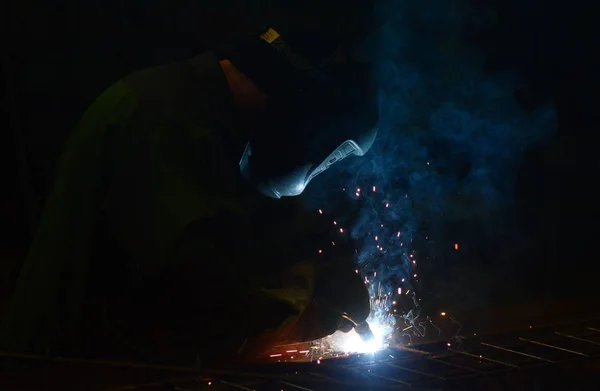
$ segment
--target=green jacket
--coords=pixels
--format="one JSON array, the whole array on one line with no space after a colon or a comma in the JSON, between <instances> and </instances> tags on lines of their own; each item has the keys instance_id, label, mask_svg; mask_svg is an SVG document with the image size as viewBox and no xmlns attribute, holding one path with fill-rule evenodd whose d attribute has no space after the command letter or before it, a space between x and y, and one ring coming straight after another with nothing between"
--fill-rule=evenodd
<instances>
[{"instance_id":1,"label":"green jacket","mask_svg":"<svg viewBox=\"0 0 600 391\"><path fill-rule=\"evenodd\" d=\"M130 267L146 279L157 276L195 254L223 254L226 247L222 236L251 232L251 218L241 220L238 216L249 215L273 201L256 196L239 177L238 159L243 148L230 91L217 59L209 52L190 60L157 67L135 73L109 87L87 110L66 143L53 189L50 194L35 238L21 271L16 290L0 325L0 349L17 351L42 350L77 337L86 278L98 250L95 246L98 218L103 217L125 254ZM252 279L244 275L253 262L246 257L235 258L230 251L245 252L241 245L228 248L228 261L210 260L222 268L235 273L246 282ZM237 216L238 221L228 225L227 216ZM230 240L245 244L242 238L229 236ZM190 228L207 221L211 226ZM239 233L226 232L232 227Z\"/></svg>"},{"instance_id":2,"label":"green jacket","mask_svg":"<svg viewBox=\"0 0 600 391\"><path fill-rule=\"evenodd\" d=\"M298 205L300 197L275 200L260 196L240 177L238 164L245 142L227 82L217 59L209 52L193 59L137 72L110 86L87 110L67 141L54 184L33 243L21 271L15 292L0 325L0 349L21 352L61 347L69 353L77 352L85 333L80 328L88 301L90 280L106 292L117 290L109 309L117 324L130 326L122 333L146 337L138 342L171 340L173 345L198 347L207 345L212 340L228 341L231 345L218 347L226 355L236 350L247 337L278 326L291 317L298 316L312 298L313 281L297 285L296 276L289 284L281 281L295 262L320 257L318 251L324 244L331 247L332 222L315 211L305 213ZM115 285L116 276L125 269L142 281L139 288L121 293ZM359 288L351 297L367 298L360 311L368 313L368 294L361 283ZM109 265L104 279L90 278L103 263ZM155 336L167 329L172 334ZM106 231L113 240L105 241ZM349 304L364 301L349 299Z\"/></svg>"}]
</instances>

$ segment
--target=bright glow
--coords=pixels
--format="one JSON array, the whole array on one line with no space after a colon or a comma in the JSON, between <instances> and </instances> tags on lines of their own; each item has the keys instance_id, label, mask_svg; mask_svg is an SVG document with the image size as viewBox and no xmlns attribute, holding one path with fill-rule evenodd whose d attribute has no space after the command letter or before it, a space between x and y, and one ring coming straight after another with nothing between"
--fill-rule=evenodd
<instances>
[{"instance_id":1,"label":"bright glow","mask_svg":"<svg viewBox=\"0 0 600 391\"><path fill-rule=\"evenodd\" d=\"M369 321L370 327L375 337L373 341L367 342L363 341L354 329L347 333L339 331L328 337L327 338L329 343L335 351L346 353L374 353L389 346L386 341L393 331L393 326Z\"/></svg>"}]
</instances>

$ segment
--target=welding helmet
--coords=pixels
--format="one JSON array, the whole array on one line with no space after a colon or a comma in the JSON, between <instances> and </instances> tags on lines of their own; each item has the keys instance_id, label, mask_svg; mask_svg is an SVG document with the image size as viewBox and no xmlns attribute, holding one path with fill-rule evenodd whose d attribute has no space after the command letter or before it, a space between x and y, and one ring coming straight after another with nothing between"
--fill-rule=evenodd
<instances>
[{"instance_id":1,"label":"welding helmet","mask_svg":"<svg viewBox=\"0 0 600 391\"><path fill-rule=\"evenodd\" d=\"M295 37L296 47L302 48L297 52L274 29L266 28L259 35L259 39L238 49L231 61L268 96L268 103L255 123L239 163L241 173L261 194L274 198L300 195L311 180L334 164L351 155L362 156L369 150L377 134L378 110L376 91L370 65L354 61L347 56L340 47L324 37Z\"/></svg>"}]
</instances>

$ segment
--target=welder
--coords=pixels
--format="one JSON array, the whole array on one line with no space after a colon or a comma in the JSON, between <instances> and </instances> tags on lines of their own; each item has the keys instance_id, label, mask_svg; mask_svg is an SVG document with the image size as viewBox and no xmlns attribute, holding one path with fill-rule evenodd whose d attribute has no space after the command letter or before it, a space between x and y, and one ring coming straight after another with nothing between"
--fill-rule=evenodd
<instances>
[{"instance_id":1,"label":"welder","mask_svg":"<svg viewBox=\"0 0 600 391\"><path fill-rule=\"evenodd\" d=\"M376 138L378 110L370 66L353 60L333 39L298 35L284 39L274 28L262 28L243 42L204 53L192 59L139 71L113 84L93 102L67 140L53 187L35 237L21 271L11 303L1 320L0 349L19 352L46 351L72 354L109 345L113 339L136 350L174 357L185 354L225 358L251 350L250 346L267 334L269 343L310 340L354 328L368 339L369 296L353 266L351 245L328 256L312 246L332 239L327 218L315 222L292 196L300 195L314 177L350 155L363 156ZM99 330L109 335L105 340Z\"/></svg>"}]
</instances>

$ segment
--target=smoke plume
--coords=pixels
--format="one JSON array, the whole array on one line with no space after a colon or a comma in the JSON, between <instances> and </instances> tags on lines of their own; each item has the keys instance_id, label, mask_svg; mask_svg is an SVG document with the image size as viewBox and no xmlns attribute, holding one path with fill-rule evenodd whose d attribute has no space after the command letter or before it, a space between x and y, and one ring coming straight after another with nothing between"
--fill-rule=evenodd
<instances>
[{"instance_id":1,"label":"smoke plume","mask_svg":"<svg viewBox=\"0 0 600 391\"><path fill-rule=\"evenodd\" d=\"M307 190L312 207L325 208L340 217L340 224L349 224L351 235L360 242L357 260L359 269L370 279L380 282L388 294L419 288L419 264L428 264L429 273L452 273L454 254L470 248L480 256L475 247L489 247L490 239L500 234L508 251L516 251L524 239L514 212L516 173L526 150L543 141L554 132L556 125L555 112L550 104L531 110L522 109L514 91L528 87L517 73L506 72L488 73L484 70L485 55L467 43L466 34L476 34L478 28L493 21L493 12L483 13L465 3L436 0L424 2L387 0L379 2L376 13L378 25L372 36L356 49L359 54L374 61L378 72L380 113L379 135L370 152L362 158L351 158L334 166L315 180Z\"/></svg>"}]
</instances>

